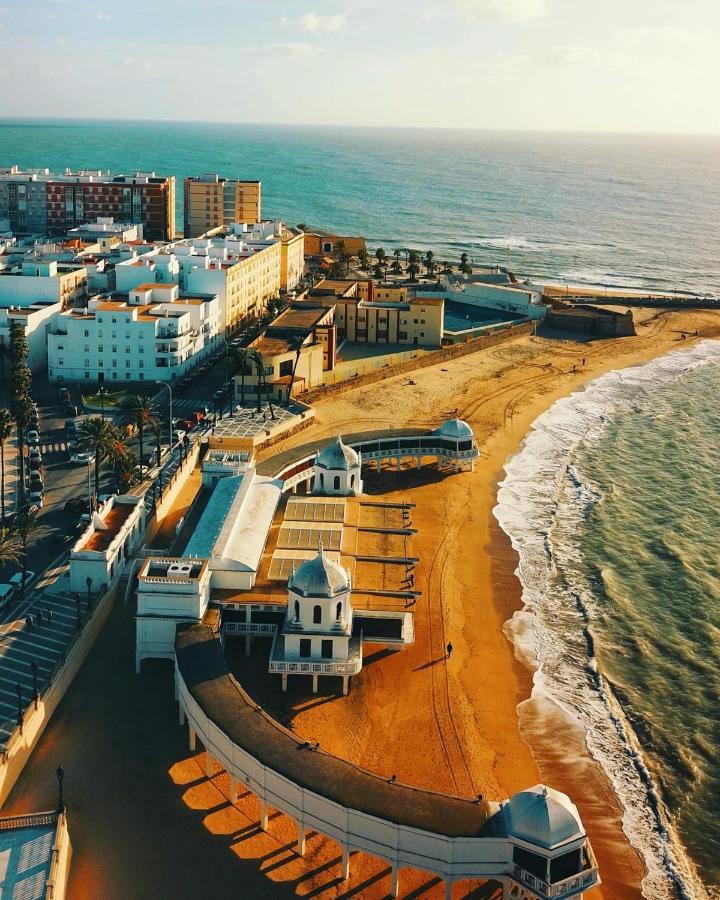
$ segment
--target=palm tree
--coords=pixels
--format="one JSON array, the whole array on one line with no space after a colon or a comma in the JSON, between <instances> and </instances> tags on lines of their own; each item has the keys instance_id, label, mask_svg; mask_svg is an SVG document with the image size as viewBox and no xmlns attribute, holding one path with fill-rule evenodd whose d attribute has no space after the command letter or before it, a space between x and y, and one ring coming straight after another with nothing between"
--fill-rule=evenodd
<instances>
[{"instance_id":1,"label":"palm tree","mask_svg":"<svg viewBox=\"0 0 720 900\"><path fill-rule=\"evenodd\" d=\"M402 266L399 260L395 259L391 266L391 270L394 274L398 275L402 273Z\"/></svg>"},{"instance_id":2,"label":"palm tree","mask_svg":"<svg viewBox=\"0 0 720 900\"><path fill-rule=\"evenodd\" d=\"M28 348L24 325L14 320L10 327L10 340L8 353L11 365L10 380L10 411L16 424L19 455L19 492L21 505L24 501L25 493L25 467L24 444L25 432L33 411L30 400L30 392L32 381L32 375L27 363Z\"/></svg>"},{"instance_id":3,"label":"palm tree","mask_svg":"<svg viewBox=\"0 0 720 900\"><path fill-rule=\"evenodd\" d=\"M287 394L287 405L289 405L291 400L293 387L297 368L301 355L302 348L306 339L304 335L294 335L288 338L289 349L296 353Z\"/></svg>"},{"instance_id":4,"label":"palm tree","mask_svg":"<svg viewBox=\"0 0 720 900\"><path fill-rule=\"evenodd\" d=\"M0 525L4 525L5 519L5 461L4 457L5 443L12 433L14 425L12 416L8 410L4 409L0 409Z\"/></svg>"},{"instance_id":5,"label":"palm tree","mask_svg":"<svg viewBox=\"0 0 720 900\"><path fill-rule=\"evenodd\" d=\"M408 272L410 281L415 281L419 270L420 256L418 252L410 249L408 259Z\"/></svg>"},{"instance_id":6,"label":"palm tree","mask_svg":"<svg viewBox=\"0 0 720 900\"><path fill-rule=\"evenodd\" d=\"M358 257L361 270L367 271L369 266L369 255L367 249L363 246L358 252Z\"/></svg>"},{"instance_id":7,"label":"palm tree","mask_svg":"<svg viewBox=\"0 0 720 900\"><path fill-rule=\"evenodd\" d=\"M257 411L261 412L261 391L264 388L268 401L272 420L275 420L274 410L271 399L270 393L265 376L265 364L262 356L258 350L251 350L251 357L256 369L258 377L258 384L257 388L258 392Z\"/></svg>"},{"instance_id":8,"label":"palm tree","mask_svg":"<svg viewBox=\"0 0 720 900\"><path fill-rule=\"evenodd\" d=\"M22 547L21 540L18 534L4 527L0 527L0 565L9 562L17 563L20 559L22 554Z\"/></svg>"},{"instance_id":9,"label":"palm tree","mask_svg":"<svg viewBox=\"0 0 720 900\"><path fill-rule=\"evenodd\" d=\"M140 465L144 465L143 445L144 441L144 431L146 427L154 427L155 423L159 421L158 408L146 395L138 393L124 398L120 405L120 421L134 426L138 433ZM170 439L172 443L172 422Z\"/></svg>"},{"instance_id":10,"label":"palm tree","mask_svg":"<svg viewBox=\"0 0 720 900\"><path fill-rule=\"evenodd\" d=\"M448 261L445 261L442 265L442 274L452 274L453 270L452 264Z\"/></svg>"},{"instance_id":11,"label":"palm tree","mask_svg":"<svg viewBox=\"0 0 720 900\"><path fill-rule=\"evenodd\" d=\"M434 261L434 253L430 250L428 250L425 255L424 262L428 275L432 275L435 269L436 265Z\"/></svg>"},{"instance_id":12,"label":"palm tree","mask_svg":"<svg viewBox=\"0 0 720 900\"><path fill-rule=\"evenodd\" d=\"M135 456L122 438L122 434L118 431L117 439L111 441L105 451L105 459L112 464L113 470L118 487L121 492L126 490L129 484L121 484L122 479L121 477L124 473L133 471L136 460ZM157 446L158 462L160 458L160 437L159 435L160 425L159 420L156 428L157 438Z\"/></svg>"},{"instance_id":13,"label":"palm tree","mask_svg":"<svg viewBox=\"0 0 720 900\"><path fill-rule=\"evenodd\" d=\"M375 256L377 260L378 265L382 267L386 258L386 253L382 247L378 247L375 253Z\"/></svg>"},{"instance_id":14,"label":"palm tree","mask_svg":"<svg viewBox=\"0 0 720 900\"><path fill-rule=\"evenodd\" d=\"M245 400L245 377L251 370L249 363L249 351L245 348L238 348L231 350L231 370L233 374L240 374L241 380L241 405L244 406Z\"/></svg>"},{"instance_id":15,"label":"palm tree","mask_svg":"<svg viewBox=\"0 0 720 900\"><path fill-rule=\"evenodd\" d=\"M469 255L464 251L461 255L460 260L461 260L459 268L461 273L466 274L472 274L472 266L469 260Z\"/></svg>"},{"instance_id":16,"label":"palm tree","mask_svg":"<svg viewBox=\"0 0 720 900\"><path fill-rule=\"evenodd\" d=\"M393 255L399 266L400 263L400 259L403 251L401 249L397 248L393 251Z\"/></svg>"},{"instance_id":17,"label":"palm tree","mask_svg":"<svg viewBox=\"0 0 720 900\"><path fill-rule=\"evenodd\" d=\"M100 466L103 459L114 451L115 445L122 442L122 437L119 429L108 420L98 417L90 417L80 424L78 446L82 449L93 451L95 458L95 498L99 493L99 480Z\"/></svg>"},{"instance_id":18,"label":"palm tree","mask_svg":"<svg viewBox=\"0 0 720 900\"><path fill-rule=\"evenodd\" d=\"M22 572L21 585L21 595L24 591L27 570L28 544L44 537L50 531L44 525L40 525L37 520L38 513L37 509L24 509L16 515L14 530L20 545L20 559Z\"/></svg>"}]
</instances>

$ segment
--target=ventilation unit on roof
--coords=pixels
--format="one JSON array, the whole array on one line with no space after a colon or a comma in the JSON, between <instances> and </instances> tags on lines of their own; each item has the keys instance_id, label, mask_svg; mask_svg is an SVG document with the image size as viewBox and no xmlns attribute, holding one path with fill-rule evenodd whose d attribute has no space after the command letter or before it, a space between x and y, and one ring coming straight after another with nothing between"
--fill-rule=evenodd
<instances>
[{"instance_id":1,"label":"ventilation unit on roof","mask_svg":"<svg viewBox=\"0 0 720 900\"><path fill-rule=\"evenodd\" d=\"M191 572L192 566L188 563L173 563L168 566L167 573L168 576L177 577L189 577Z\"/></svg>"}]
</instances>

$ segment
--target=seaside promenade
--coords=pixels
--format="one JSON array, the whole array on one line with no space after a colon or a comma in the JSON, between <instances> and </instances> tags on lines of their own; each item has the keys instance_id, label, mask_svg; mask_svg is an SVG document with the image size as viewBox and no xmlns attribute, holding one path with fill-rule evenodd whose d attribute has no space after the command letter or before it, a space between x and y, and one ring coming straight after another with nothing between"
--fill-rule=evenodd
<instances>
[{"instance_id":1,"label":"seaside promenade","mask_svg":"<svg viewBox=\"0 0 720 900\"><path fill-rule=\"evenodd\" d=\"M519 606L519 588L513 572L517 560L491 514L503 462L515 450L533 420L555 400L607 370L643 362L678 345L678 330L718 337L720 324L711 312L646 314L638 324L638 337L586 344L559 339L523 337L501 346L419 371L410 384L401 376L320 402L315 426L271 449L272 454L315 438L332 437L352 420L356 429L435 426L454 407L473 425L482 455L474 474L444 481L426 480L411 472L401 473L397 492L414 494L415 515L426 552L419 575L428 606L421 608L434 641L419 642L410 653L376 658L344 702L291 697L293 730L350 759L407 782L467 794L471 789L489 796L507 796L520 787L544 781L571 795L581 810L605 884L588 897L638 897L643 867L622 833L619 807L608 781L588 755L569 722L552 721L529 701L531 672L519 663L501 627ZM271 817L269 835L259 831L257 803L247 796L231 808L224 774L204 772L204 754L188 754L178 721L169 666L149 664L138 679L133 674L132 610L118 605L4 809L9 814L45 807L55 796L54 769L63 762L75 856L69 894L74 898L160 896L192 897L221 892L231 883L241 883L250 896L383 896L388 873L377 860L354 860L352 882L342 887L337 880L338 849L311 835L305 860L295 856L295 826L280 816ZM442 897L443 886L418 872L403 878L409 896ZM455 648L451 660L438 660L439 628ZM132 879L138 871L144 876L141 893ZM522 734L518 725L517 704L521 704ZM411 677L399 678L408 664Z\"/></svg>"}]
</instances>

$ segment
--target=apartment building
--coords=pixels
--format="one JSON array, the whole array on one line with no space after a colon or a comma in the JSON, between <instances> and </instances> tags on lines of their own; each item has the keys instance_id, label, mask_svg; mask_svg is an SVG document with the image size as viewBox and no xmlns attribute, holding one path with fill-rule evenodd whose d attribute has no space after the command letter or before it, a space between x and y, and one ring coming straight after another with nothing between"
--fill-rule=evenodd
<instances>
[{"instance_id":1,"label":"apartment building","mask_svg":"<svg viewBox=\"0 0 720 900\"><path fill-rule=\"evenodd\" d=\"M69 310L56 317L48 334L48 373L50 381L174 381L211 353L220 340L220 303L217 295L180 295L179 285L140 284L128 293L114 293L91 298L86 309Z\"/></svg>"},{"instance_id":2,"label":"apartment building","mask_svg":"<svg viewBox=\"0 0 720 900\"><path fill-rule=\"evenodd\" d=\"M409 294L405 287L373 283L367 280L326 280L318 283L309 293L309 299L335 308L335 322L339 342L405 344L416 346L439 347L442 343L444 320L444 299L440 297L427 297L417 298Z\"/></svg>"},{"instance_id":3,"label":"apartment building","mask_svg":"<svg viewBox=\"0 0 720 900\"><path fill-rule=\"evenodd\" d=\"M189 238L198 237L214 229L230 226L234 222L256 223L261 221L261 202L262 186L260 181L246 181L223 178L217 174L206 174L201 176L185 178L184 183L184 235Z\"/></svg>"},{"instance_id":4,"label":"apartment building","mask_svg":"<svg viewBox=\"0 0 720 900\"><path fill-rule=\"evenodd\" d=\"M101 217L111 216L123 222L142 225L146 237L152 240L169 240L175 238L175 177L158 176L155 172L137 172L132 175L114 175L97 170L85 170L75 173L68 171L60 175L47 169L21 170L16 166L0 169L0 219L8 218L12 232L19 234L65 234L73 228Z\"/></svg>"},{"instance_id":5,"label":"apartment building","mask_svg":"<svg viewBox=\"0 0 720 900\"><path fill-rule=\"evenodd\" d=\"M65 306L70 305L85 297L88 277L87 267L80 263L49 258L34 251L16 259L14 257L4 266L0 265L0 304L4 306L12 305L20 307L28 307L38 303L58 302Z\"/></svg>"},{"instance_id":6,"label":"apartment building","mask_svg":"<svg viewBox=\"0 0 720 900\"><path fill-rule=\"evenodd\" d=\"M303 233L295 229L287 229L281 222L263 222L251 227L246 224L234 225L223 234L210 237L189 238L151 249L145 253L122 260L115 267L116 290L127 291L144 282L177 284L186 292L219 295L221 310L221 330L231 330L256 318L264 312L268 300L279 295L284 285L291 290L301 278L304 262Z\"/></svg>"},{"instance_id":7,"label":"apartment building","mask_svg":"<svg viewBox=\"0 0 720 900\"><path fill-rule=\"evenodd\" d=\"M61 311L60 303L47 302L49 303L19 307L11 305L5 306L0 303L0 347L9 348L12 324L18 322L23 325L28 348L27 363L31 370L44 372L47 365L47 333L55 316Z\"/></svg>"}]
</instances>

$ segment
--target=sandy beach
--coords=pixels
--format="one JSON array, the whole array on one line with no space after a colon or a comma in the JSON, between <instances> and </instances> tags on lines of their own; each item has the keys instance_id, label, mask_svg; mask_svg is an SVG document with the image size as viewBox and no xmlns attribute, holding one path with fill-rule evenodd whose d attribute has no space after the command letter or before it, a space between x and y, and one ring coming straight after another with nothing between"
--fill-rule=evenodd
<instances>
[{"instance_id":1,"label":"sandy beach","mask_svg":"<svg viewBox=\"0 0 720 900\"><path fill-rule=\"evenodd\" d=\"M401 653L366 647L366 665L347 698L306 694L299 686L284 697L267 687L266 648L259 642L250 657L236 660L251 693L299 733L374 771L428 788L497 799L542 781L568 793L579 806L597 857L604 885L587 896L610 899L639 897L643 865L621 829L621 810L607 779L588 754L581 733L554 708L542 708L530 698L533 672L517 656L502 627L521 605L515 553L492 515L503 464L519 447L532 422L554 402L606 371L641 363L691 342L680 334L698 331L699 338L720 337L720 316L712 312L637 312L638 337L582 343L561 337L522 337L497 347L416 372L371 385L354 389L317 403L317 423L263 455L337 433L387 427L436 426L457 410L473 427L482 453L474 473L441 478L432 469L368 475L367 491L411 500L420 561L414 583L423 594L415 607L416 643ZM152 664L139 680L131 674L131 623L127 609L116 613L68 695L5 808L7 814L46 807L52 801L54 768L60 753L84 773L72 785L70 810L76 859L69 894L78 900L92 897L195 896L204 870L218 888L237 872L250 896L385 896L388 868L377 859L354 855L349 885L337 879L338 848L318 836L310 837L306 859L294 855L295 827L281 815L272 815L268 834L259 831L257 801L247 795L231 808L225 775L204 778L204 753L188 754L177 722L169 677L162 663ZM441 897L444 887L428 874L402 871L401 896ZM114 758L119 751L127 761L139 752L141 766L126 768L129 792ZM144 890L127 883L142 868ZM453 642L452 658L444 659L446 641ZM454 896L468 895L459 885Z\"/></svg>"}]
</instances>

